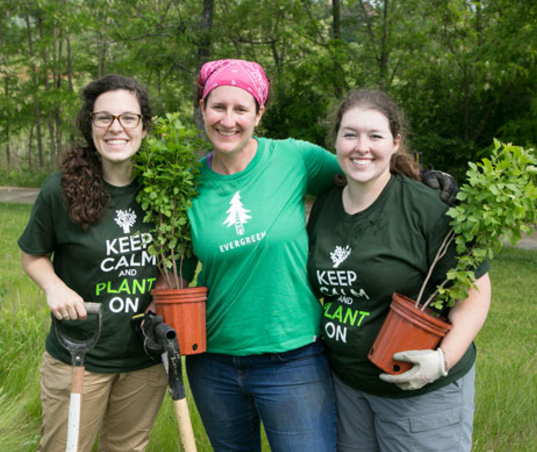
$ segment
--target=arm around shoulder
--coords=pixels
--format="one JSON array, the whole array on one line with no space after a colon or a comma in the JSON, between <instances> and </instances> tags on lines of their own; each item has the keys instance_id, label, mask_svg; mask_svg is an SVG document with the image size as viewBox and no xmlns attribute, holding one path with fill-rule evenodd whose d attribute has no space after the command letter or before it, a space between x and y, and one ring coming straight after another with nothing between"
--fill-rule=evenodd
<instances>
[{"instance_id":1,"label":"arm around shoulder","mask_svg":"<svg viewBox=\"0 0 537 452\"><path fill-rule=\"evenodd\" d=\"M335 154L317 145L308 142L298 141L303 151L303 156L308 178L308 182L307 193L314 195L318 195L333 185L333 179L336 174L341 173L341 170Z\"/></svg>"}]
</instances>

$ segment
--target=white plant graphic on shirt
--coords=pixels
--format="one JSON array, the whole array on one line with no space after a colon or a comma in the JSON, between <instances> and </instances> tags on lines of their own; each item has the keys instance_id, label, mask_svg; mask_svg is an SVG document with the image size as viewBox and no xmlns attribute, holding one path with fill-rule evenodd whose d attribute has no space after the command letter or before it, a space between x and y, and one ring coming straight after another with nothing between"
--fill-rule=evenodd
<instances>
[{"instance_id":1,"label":"white plant graphic on shirt","mask_svg":"<svg viewBox=\"0 0 537 452\"><path fill-rule=\"evenodd\" d=\"M137 216L135 212L130 208L127 210L117 210L116 213L115 223L122 228L124 233L130 233L130 228L135 224Z\"/></svg>"},{"instance_id":2,"label":"white plant graphic on shirt","mask_svg":"<svg viewBox=\"0 0 537 452\"><path fill-rule=\"evenodd\" d=\"M351 248L347 245L345 248L338 246L337 245L334 251L330 253L330 257L333 263L334 263L333 268L336 268L343 262L347 259L351 252Z\"/></svg>"},{"instance_id":3,"label":"white plant graphic on shirt","mask_svg":"<svg viewBox=\"0 0 537 452\"><path fill-rule=\"evenodd\" d=\"M252 217L248 215L249 210L245 209L242 204L239 192L238 190L233 197L230 202L230 208L225 212L229 215L223 223L225 225L228 227L235 226L236 231L238 235L243 235L245 231L243 225Z\"/></svg>"}]
</instances>

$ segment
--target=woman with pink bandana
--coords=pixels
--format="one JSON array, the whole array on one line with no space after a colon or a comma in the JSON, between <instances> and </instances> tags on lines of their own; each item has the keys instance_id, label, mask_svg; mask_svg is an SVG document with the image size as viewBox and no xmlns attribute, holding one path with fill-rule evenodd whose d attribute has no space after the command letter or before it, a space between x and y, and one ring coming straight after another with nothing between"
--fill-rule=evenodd
<instances>
[{"instance_id":1,"label":"woman with pink bandana","mask_svg":"<svg viewBox=\"0 0 537 452\"><path fill-rule=\"evenodd\" d=\"M270 86L260 64L239 60L222 60L207 63L202 67L199 82L199 100L207 134L214 148L213 152L202 160L200 195L194 199L189 215L195 252L203 265L197 284L209 286L207 306L207 353L186 358L189 381L208 436L215 451L260 451L260 420L263 424L272 452L328 452L336 450L336 416L330 372L320 337L321 305L311 291L306 270L308 240L305 227L304 194L309 193L316 195L331 186L333 177L339 170L335 156L318 146L294 139L276 140L254 137L254 130L263 116Z\"/></svg>"},{"instance_id":2,"label":"woman with pink bandana","mask_svg":"<svg viewBox=\"0 0 537 452\"><path fill-rule=\"evenodd\" d=\"M336 449L336 415L331 376L320 337L322 307L310 288L307 272L308 240L305 225L304 194L317 195L332 186L333 175L341 171L334 155L311 143L291 139L277 140L255 137L254 132L264 113L270 85L261 66L257 63L240 60L220 60L206 63L201 70L198 82L198 95L207 135L215 150L202 160L200 194L193 201L189 216L195 253L203 265L197 283L210 287L207 305L207 353L187 357L187 370L192 391L214 451L260 451L260 423L262 421L272 452L330 452ZM443 197L452 194L441 173L436 172L430 185L440 183Z\"/></svg>"}]
</instances>

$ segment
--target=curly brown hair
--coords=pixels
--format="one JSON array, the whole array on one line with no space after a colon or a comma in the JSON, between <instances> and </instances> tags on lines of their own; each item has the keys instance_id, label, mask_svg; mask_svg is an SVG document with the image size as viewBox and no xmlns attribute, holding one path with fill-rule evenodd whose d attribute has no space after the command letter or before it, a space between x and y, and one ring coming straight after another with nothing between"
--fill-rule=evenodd
<instances>
[{"instance_id":1,"label":"curly brown hair","mask_svg":"<svg viewBox=\"0 0 537 452\"><path fill-rule=\"evenodd\" d=\"M61 164L61 183L64 197L70 217L84 228L95 223L101 218L109 200L109 196L105 186L102 170L101 158L94 144L92 136L92 121L91 117L96 99L105 92L119 90L127 90L135 94L140 105L144 130L149 130L151 123L151 110L148 92L134 79L115 74L111 74L91 82L83 89L81 97L83 104L77 116L77 125L83 139L83 143L74 145L63 156Z\"/></svg>"},{"instance_id":2,"label":"curly brown hair","mask_svg":"<svg viewBox=\"0 0 537 452\"><path fill-rule=\"evenodd\" d=\"M407 131L408 129L406 117L403 112L391 98L385 92L375 89L360 89L350 91L344 100L340 103L333 120L334 126L332 132L332 138L334 142L340 127L343 116L348 110L355 108L375 110L384 115L388 120L391 132L394 137L400 136L401 140L398 150L392 157L390 163L390 172L397 174L402 174L416 180L421 180L421 168L411 155L407 147ZM340 178L335 180L336 185L341 185L342 181Z\"/></svg>"}]
</instances>

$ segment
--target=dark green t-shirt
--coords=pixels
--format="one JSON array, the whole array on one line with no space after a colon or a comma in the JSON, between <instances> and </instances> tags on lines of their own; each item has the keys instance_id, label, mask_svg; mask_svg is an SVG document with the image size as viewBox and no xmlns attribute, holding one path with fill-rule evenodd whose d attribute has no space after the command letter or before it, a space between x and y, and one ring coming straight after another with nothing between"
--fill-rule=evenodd
<instances>
[{"instance_id":1,"label":"dark green t-shirt","mask_svg":"<svg viewBox=\"0 0 537 452\"><path fill-rule=\"evenodd\" d=\"M143 223L143 212L135 199L138 185L134 182L124 187L116 187L106 184L111 200L102 218L95 224L84 229L69 217L64 205L59 174L53 174L44 184L34 205L29 222L18 243L23 252L32 255L51 254L55 271L60 278L86 301L103 303L103 324L101 337L98 343L86 356L86 369L99 372L123 372L146 368L157 363L145 354L140 333L135 330L131 317L137 313L143 313L151 300L150 291L153 287L158 273L154 257L148 254L147 249L152 238L148 231L151 225ZM91 315L88 321L62 321L62 327L67 337L79 340L94 336L95 318ZM59 344L52 325L46 341L46 349L53 357L67 363L72 362L69 353Z\"/></svg>"},{"instance_id":2,"label":"dark green t-shirt","mask_svg":"<svg viewBox=\"0 0 537 452\"><path fill-rule=\"evenodd\" d=\"M473 343L461 360L450 371L448 376L415 391L403 391L393 384L386 383L379 379L380 370L366 358L388 312L393 291L415 299L438 249L449 229L449 219L445 214L448 207L440 200L437 193L420 183L402 176L393 175L377 200L367 209L354 215L345 214L342 203L342 189L336 187L323 194L314 205L308 226L310 249L308 268L311 283L319 297L324 297L323 337L328 346L329 359L334 370L341 379L353 388L376 395L388 397L411 397L435 390L463 376L474 363L476 351ZM447 270L457 263L453 246L436 267L425 294L430 294L444 278ZM486 262L475 274L479 278L488 270Z\"/></svg>"}]
</instances>

